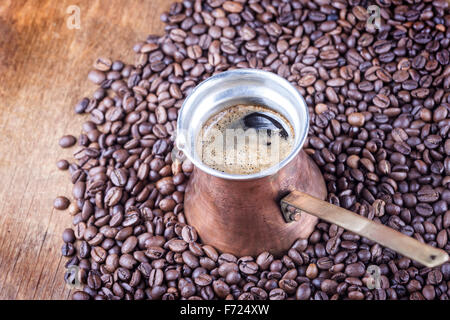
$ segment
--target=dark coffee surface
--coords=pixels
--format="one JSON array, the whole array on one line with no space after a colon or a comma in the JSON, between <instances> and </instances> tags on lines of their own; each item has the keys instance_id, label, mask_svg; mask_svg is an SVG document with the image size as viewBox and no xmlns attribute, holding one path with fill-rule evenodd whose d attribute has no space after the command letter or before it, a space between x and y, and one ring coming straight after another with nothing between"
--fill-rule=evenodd
<instances>
[{"instance_id":1,"label":"dark coffee surface","mask_svg":"<svg viewBox=\"0 0 450 320\"><path fill-rule=\"evenodd\" d=\"M216 114L206 121L197 138L196 150L202 162L213 169L231 174L247 175L260 172L275 166L283 160L292 152L294 141L294 134L287 120L279 114L265 107L246 105L238 105L227 108Z\"/></svg>"},{"instance_id":2,"label":"dark coffee surface","mask_svg":"<svg viewBox=\"0 0 450 320\"><path fill-rule=\"evenodd\" d=\"M192 163L172 161L171 150L178 109L197 84L216 73L235 68L259 68L277 73L297 86L310 108L311 126L305 149L323 171L329 194L327 200L449 252L450 203L449 70L450 23L448 3L442 0L413 3L398 1L275 1L248 2L210 0L177 2L161 19L167 24L164 37L152 36L133 47L138 55L134 66L106 59L96 64L97 70L90 73L89 79L101 86L92 97L81 100L74 110L91 115L78 141L81 146L69 168L74 188L74 200L68 210L73 216L74 232L65 231L62 254L70 258L66 266L77 266L84 288L74 292L73 299L294 299L307 300L362 299L449 300L450 262L434 269L426 268L383 247L331 224L320 222L308 240L299 240L280 258L265 252L256 257L238 257L217 251L199 241L196 231L186 224L183 212L183 197L187 180L193 169ZM381 9L381 30L367 24L368 16L366 9L372 3ZM59 198L55 207L65 208L67 202Z\"/></svg>"}]
</instances>

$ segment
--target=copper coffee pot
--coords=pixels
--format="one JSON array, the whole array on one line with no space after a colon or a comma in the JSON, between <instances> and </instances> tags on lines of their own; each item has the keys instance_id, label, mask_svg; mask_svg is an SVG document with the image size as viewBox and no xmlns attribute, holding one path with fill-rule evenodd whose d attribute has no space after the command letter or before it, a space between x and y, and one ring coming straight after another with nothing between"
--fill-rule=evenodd
<instances>
[{"instance_id":1,"label":"copper coffee pot","mask_svg":"<svg viewBox=\"0 0 450 320\"><path fill-rule=\"evenodd\" d=\"M184 211L187 221L196 228L203 242L214 246L219 250L241 256L248 255L255 256L266 250L279 257L284 252L299 238L307 238L314 230L319 218L344 228L394 250L429 267L436 266L448 261L448 255L445 251L429 246L392 229L344 209L325 202L327 191L323 177L318 167L301 149L309 131L309 115L307 105L297 89L284 79L272 73L254 69L240 69L222 73L212 77L200 84L185 101L179 115L176 145L195 166L185 193ZM196 153L195 142L202 125L213 115L225 108L240 104L262 105L270 108L282 115L291 123L294 132L295 144L290 155L276 166L256 174L246 175L234 175L217 171L203 164Z\"/></svg>"}]
</instances>

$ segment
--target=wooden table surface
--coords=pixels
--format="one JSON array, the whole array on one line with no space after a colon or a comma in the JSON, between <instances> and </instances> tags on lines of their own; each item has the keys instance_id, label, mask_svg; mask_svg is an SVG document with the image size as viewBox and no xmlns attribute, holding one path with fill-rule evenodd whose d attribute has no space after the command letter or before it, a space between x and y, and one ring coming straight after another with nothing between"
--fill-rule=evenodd
<instances>
[{"instance_id":1,"label":"wooden table surface","mask_svg":"<svg viewBox=\"0 0 450 320\"><path fill-rule=\"evenodd\" d=\"M70 292L64 282L65 262L60 253L62 243L61 232L72 223L68 213L54 210L52 204L55 197L61 195L71 196L71 185L68 172L57 171L55 164L58 159L71 157L72 151L59 149L58 141L61 136L68 133L79 136L83 117L74 115L73 108L80 98L91 95L96 88L85 79L96 57L105 56L131 63L135 60L132 48L135 42L145 40L148 34L162 34L163 27L158 15L169 9L171 0L0 0L0 176L2 180L0 184L0 299L69 299ZM80 29L71 28L76 12L71 10L72 5L78 6L80 15Z\"/></svg>"}]
</instances>

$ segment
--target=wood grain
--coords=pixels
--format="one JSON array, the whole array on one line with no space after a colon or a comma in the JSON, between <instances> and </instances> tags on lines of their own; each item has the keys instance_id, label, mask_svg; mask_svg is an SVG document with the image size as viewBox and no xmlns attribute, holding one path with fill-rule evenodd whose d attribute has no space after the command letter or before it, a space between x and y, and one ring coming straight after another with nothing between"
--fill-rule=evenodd
<instances>
[{"instance_id":1,"label":"wood grain","mask_svg":"<svg viewBox=\"0 0 450 320\"><path fill-rule=\"evenodd\" d=\"M146 38L147 34L160 34L164 31L158 15L169 8L171 1L159 0L100 0L96 1L80 0L0 0L0 176L2 180L0 187L0 299L67 299L71 293L64 283L65 259L60 257L61 232L72 223L68 213L56 211L52 207L53 199L59 195L71 195L71 186L67 172L57 171L55 164L58 159L71 157L71 150L61 150L56 143L62 135L68 133L78 136L84 117L74 116L73 107L82 96L89 96L96 88L85 79L96 57L106 56L130 63L134 62L133 44ZM69 29L67 8L73 4L80 7L81 29Z\"/></svg>"}]
</instances>

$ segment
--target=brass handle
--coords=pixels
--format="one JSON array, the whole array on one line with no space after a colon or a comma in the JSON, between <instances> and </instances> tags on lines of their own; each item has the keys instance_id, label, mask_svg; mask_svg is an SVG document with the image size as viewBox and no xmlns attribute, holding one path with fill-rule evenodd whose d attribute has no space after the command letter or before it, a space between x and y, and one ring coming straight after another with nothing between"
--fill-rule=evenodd
<instances>
[{"instance_id":1,"label":"brass handle","mask_svg":"<svg viewBox=\"0 0 450 320\"><path fill-rule=\"evenodd\" d=\"M339 226L345 229L367 238L395 251L428 267L435 267L441 265L449 260L449 255L443 250L425 244L413 238L407 236L393 229L377 223L350 211L313 197L307 194L297 191L296 190L281 200L281 205L286 221L293 221L298 219L302 211Z\"/></svg>"}]
</instances>

